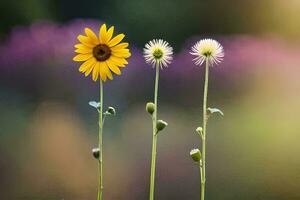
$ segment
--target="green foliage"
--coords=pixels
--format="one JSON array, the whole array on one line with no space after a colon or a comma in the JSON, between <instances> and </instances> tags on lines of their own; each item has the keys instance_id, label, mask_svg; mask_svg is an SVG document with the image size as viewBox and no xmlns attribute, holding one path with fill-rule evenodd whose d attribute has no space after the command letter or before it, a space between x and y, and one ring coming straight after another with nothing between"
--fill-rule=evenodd
<instances>
[{"instance_id":1,"label":"green foliage","mask_svg":"<svg viewBox=\"0 0 300 200\"><path fill-rule=\"evenodd\" d=\"M90 100L89 105L97 109L98 111L100 107L100 102L92 101L91 102Z\"/></svg>"},{"instance_id":2,"label":"green foliage","mask_svg":"<svg viewBox=\"0 0 300 200\"><path fill-rule=\"evenodd\" d=\"M211 114L218 113L219 114L223 116L224 116L224 114L220 109L216 108L209 108L211 107L207 108L207 109L210 115Z\"/></svg>"}]
</instances>

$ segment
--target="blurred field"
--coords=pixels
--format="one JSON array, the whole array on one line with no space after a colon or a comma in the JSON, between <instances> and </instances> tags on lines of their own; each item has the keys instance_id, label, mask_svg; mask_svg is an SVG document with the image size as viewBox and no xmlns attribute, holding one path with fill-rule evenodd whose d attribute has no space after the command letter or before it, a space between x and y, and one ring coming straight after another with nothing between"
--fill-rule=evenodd
<instances>
[{"instance_id":1,"label":"blurred field","mask_svg":"<svg viewBox=\"0 0 300 200\"><path fill-rule=\"evenodd\" d=\"M78 64L71 61L76 36L87 25L96 30L103 21L117 24L119 31L127 31L133 54L122 75L105 84L105 105L117 107L117 116L106 120L104 134L104 198L112 200L139 200L148 198L151 148L151 119L145 111L145 103L152 100L154 71L144 63L141 52L142 45L153 37L163 37L175 45L175 62L161 73L159 108L159 118L166 120L170 125L159 135L156 188L156 200L199 199L199 180L198 169L189 156L189 150L200 145L194 129L201 124L202 83L203 68L194 66L188 53L191 45L198 39L208 36L218 39L225 47L225 62L212 69L209 90L209 106L218 107L226 114L224 118L216 116L209 120L207 159L207 200L230 200L234 199L253 200L300 200L299 188L300 182L300 131L299 116L300 110L300 89L299 72L300 60L299 25L296 20L300 4L296 1L246 1L225 3L225 1L189 1L185 3L176 0L168 12L163 9L171 3L165 0L162 5L141 1L132 1L120 6L120 1L103 1L100 15L96 8L76 14L80 6L75 3L73 11L61 12L70 2L65 0L59 3L53 0L43 4L39 1L31 1L32 8L22 3L27 9L40 8L40 13L18 13L9 20L5 13L22 9L12 2L0 3L4 22L1 26L0 51L0 198L7 200L83 200L96 199L97 189L97 163L91 155L91 149L97 145L97 113L88 106L88 101L98 99L99 87L88 78L84 78L78 71ZM142 19L151 27L168 15L171 20L159 25L156 30L143 33ZM219 12L221 16L200 12L212 6ZM152 16L156 6L166 11ZM212 17L212 21L203 20L203 15ZM249 28L244 24L249 21ZM126 17L122 20L124 12Z\"/></svg>"}]
</instances>

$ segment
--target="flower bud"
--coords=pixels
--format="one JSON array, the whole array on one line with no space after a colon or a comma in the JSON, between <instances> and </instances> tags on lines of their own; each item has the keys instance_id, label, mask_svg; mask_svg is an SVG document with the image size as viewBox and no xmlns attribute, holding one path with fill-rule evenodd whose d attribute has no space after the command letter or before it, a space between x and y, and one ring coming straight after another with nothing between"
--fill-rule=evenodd
<instances>
[{"instance_id":1,"label":"flower bud","mask_svg":"<svg viewBox=\"0 0 300 200\"><path fill-rule=\"evenodd\" d=\"M99 159L100 153L100 152L99 148L93 148L92 151L94 158Z\"/></svg>"},{"instance_id":2,"label":"flower bud","mask_svg":"<svg viewBox=\"0 0 300 200\"><path fill-rule=\"evenodd\" d=\"M116 111L114 107L108 107L107 113L109 113L111 115L116 115Z\"/></svg>"},{"instance_id":3,"label":"flower bud","mask_svg":"<svg viewBox=\"0 0 300 200\"><path fill-rule=\"evenodd\" d=\"M156 125L157 131L158 132L164 129L168 124L168 123L162 120L158 120Z\"/></svg>"},{"instance_id":4,"label":"flower bud","mask_svg":"<svg viewBox=\"0 0 300 200\"><path fill-rule=\"evenodd\" d=\"M201 127L197 127L196 132L201 135L202 135L203 131L203 128Z\"/></svg>"},{"instance_id":5,"label":"flower bud","mask_svg":"<svg viewBox=\"0 0 300 200\"><path fill-rule=\"evenodd\" d=\"M193 149L190 151L190 155L192 159L196 162L200 162L201 158L201 153L199 149Z\"/></svg>"},{"instance_id":6,"label":"flower bud","mask_svg":"<svg viewBox=\"0 0 300 200\"><path fill-rule=\"evenodd\" d=\"M154 113L155 109L155 104L151 102L148 102L146 105L146 111L150 114L152 115Z\"/></svg>"}]
</instances>

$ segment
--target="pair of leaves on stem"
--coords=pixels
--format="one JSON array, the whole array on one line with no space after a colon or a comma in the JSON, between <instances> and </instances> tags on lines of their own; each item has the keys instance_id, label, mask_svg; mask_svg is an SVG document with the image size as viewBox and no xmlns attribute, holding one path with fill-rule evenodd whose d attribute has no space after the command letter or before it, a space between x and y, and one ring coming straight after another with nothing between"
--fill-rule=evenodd
<instances>
[{"instance_id":1,"label":"pair of leaves on stem","mask_svg":"<svg viewBox=\"0 0 300 200\"><path fill-rule=\"evenodd\" d=\"M116 115L116 111L114 107L109 106L107 110L102 114L105 115L114 115L112 116ZM99 113L100 111L100 102L92 101L91 102L90 100L89 105L95 108L95 110L96 108Z\"/></svg>"}]
</instances>

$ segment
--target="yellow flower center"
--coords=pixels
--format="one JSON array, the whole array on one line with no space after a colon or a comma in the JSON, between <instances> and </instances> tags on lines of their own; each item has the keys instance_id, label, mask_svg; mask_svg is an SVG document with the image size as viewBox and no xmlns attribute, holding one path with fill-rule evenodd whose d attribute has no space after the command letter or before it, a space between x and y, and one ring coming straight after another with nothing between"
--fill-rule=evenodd
<instances>
[{"instance_id":1,"label":"yellow flower center","mask_svg":"<svg viewBox=\"0 0 300 200\"><path fill-rule=\"evenodd\" d=\"M154 50L153 53L154 58L158 60L162 58L163 56L163 51L160 49L158 48Z\"/></svg>"},{"instance_id":2,"label":"yellow flower center","mask_svg":"<svg viewBox=\"0 0 300 200\"><path fill-rule=\"evenodd\" d=\"M100 61L104 61L108 59L111 55L111 50L107 45L103 44L100 44L96 46L93 49L93 55L96 59L96 60Z\"/></svg>"},{"instance_id":3,"label":"yellow flower center","mask_svg":"<svg viewBox=\"0 0 300 200\"><path fill-rule=\"evenodd\" d=\"M212 49L208 47L204 47L203 49L200 49L201 54L206 57L210 57L213 53L213 50Z\"/></svg>"}]
</instances>

